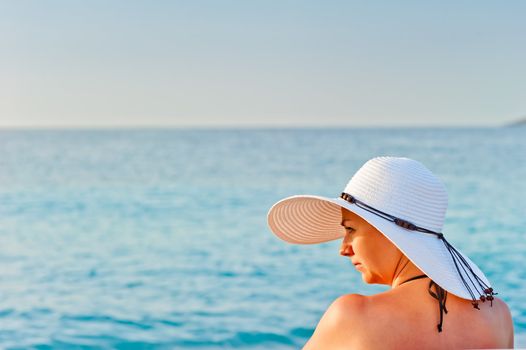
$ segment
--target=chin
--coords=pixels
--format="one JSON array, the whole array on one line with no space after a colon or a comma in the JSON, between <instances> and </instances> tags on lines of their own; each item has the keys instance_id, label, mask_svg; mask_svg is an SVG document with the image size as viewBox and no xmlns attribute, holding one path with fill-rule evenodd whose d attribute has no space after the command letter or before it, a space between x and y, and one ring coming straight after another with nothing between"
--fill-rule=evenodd
<instances>
[{"instance_id":1,"label":"chin","mask_svg":"<svg viewBox=\"0 0 526 350\"><path fill-rule=\"evenodd\" d=\"M362 275L362 280L367 284L375 284L379 283L377 279L373 276L366 272L363 272Z\"/></svg>"},{"instance_id":2,"label":"chin","mask_svg":"<svg viewBox=\"0 0 526 350\"><path fill-rule=\"evenodd\" d=\"M366 284L370 284L371 282L371 276L368 274L364 272L362 272L362 278L363 282L368 283Z\"/></svg>"}]
</instances>

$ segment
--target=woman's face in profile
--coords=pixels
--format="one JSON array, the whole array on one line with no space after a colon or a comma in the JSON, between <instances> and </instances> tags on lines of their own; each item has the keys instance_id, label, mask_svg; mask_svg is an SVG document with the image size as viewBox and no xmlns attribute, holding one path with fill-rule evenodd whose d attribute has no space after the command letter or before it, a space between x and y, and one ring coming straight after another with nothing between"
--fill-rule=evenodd
<instances>
[{"instance_id":1,"label":"woman's face in profile","mask_svg":"<svg viewBox=\"0 0 526 350\"><path fill-rule=\"evenodd\" d=\"M342 208L342 224L346 232L341 244L340 255L349 257L356 268L360 272L365 283L374 284L384 284L391 285L395 270L403 255L399 249L393 244L380 232L366 221L357 215L347 210Z\"/></svg>"}]
</instances>

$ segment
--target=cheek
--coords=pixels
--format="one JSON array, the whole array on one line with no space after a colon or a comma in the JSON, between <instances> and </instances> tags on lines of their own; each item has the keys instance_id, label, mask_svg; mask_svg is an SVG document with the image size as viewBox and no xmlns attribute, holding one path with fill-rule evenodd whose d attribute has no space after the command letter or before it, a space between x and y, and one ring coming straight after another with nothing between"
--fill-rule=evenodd
<instances>
[{"instance_id":1,"label":"cheek","mask_svg":"<svg viewBox=\"0 0 526 350\"><path fill-rule=\"evenodd\" d=\"M353 244L357 256L369 269L378 269L382 270L384 265L389 265L394 248L384 237L372 237L360 237L360 240L356 239L356 244Z\"/></svg>"},{"instance_id":2,"label":"cheek","mask_svg":"<svg viewBox=\"0 0 526 350\"><path fill-rule=\"evenodd\" d=\"M377 253L375 245L371 240L366 237L358 237L353 243L353 249L359 261L363 262L369 266L376 260L376 255Z\"/></svg>"}]
</instances>

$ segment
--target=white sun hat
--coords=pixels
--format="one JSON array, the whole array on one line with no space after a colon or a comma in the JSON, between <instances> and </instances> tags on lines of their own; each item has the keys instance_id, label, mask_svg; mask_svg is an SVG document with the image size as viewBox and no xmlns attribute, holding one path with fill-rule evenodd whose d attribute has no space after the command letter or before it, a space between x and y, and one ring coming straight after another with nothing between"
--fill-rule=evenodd
<instances>
[{"instance_id":1,"label":"white sun hat","mask_svg":"<svg viewBox=\"0 0 526 350\"><path fill-rule=\"evenodd\" d=\"M363 218L389 239L409 259L433 281L443 289L459 297L472 300L473 306L478 308L478 301L493 300L493 291L488 280L481 270L466 256L449 244L442 233L448 199L445 187L439 179L422 164L412 159L393 157L378 157L370 160L363 165L350 180L339 198L331 198L309 195L298 195L286 198L273 205L268 214L268 224L275 235L288 242L299 244L312 244L330 241L344 237L346 231L341 225L341 208L345 208Z\"/></svg>"}]
</instances>

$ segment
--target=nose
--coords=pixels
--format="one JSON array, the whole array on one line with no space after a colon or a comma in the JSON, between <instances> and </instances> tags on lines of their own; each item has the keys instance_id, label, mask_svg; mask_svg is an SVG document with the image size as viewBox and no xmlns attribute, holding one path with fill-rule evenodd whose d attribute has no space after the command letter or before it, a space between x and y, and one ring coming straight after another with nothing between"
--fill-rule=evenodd
<instances>
[{"instance_id":1,"label":"nose","mask_svg":"<svg viewBox=\"0 0 526 350\"><path fill-rule=\"evenodd\" d=\"M342 241L342 243L340 249L340 255L345 256L350 256L354 255L354 252L352 248L352 242L349 234L346 234Z\"/></svg>"}]
</instances>

